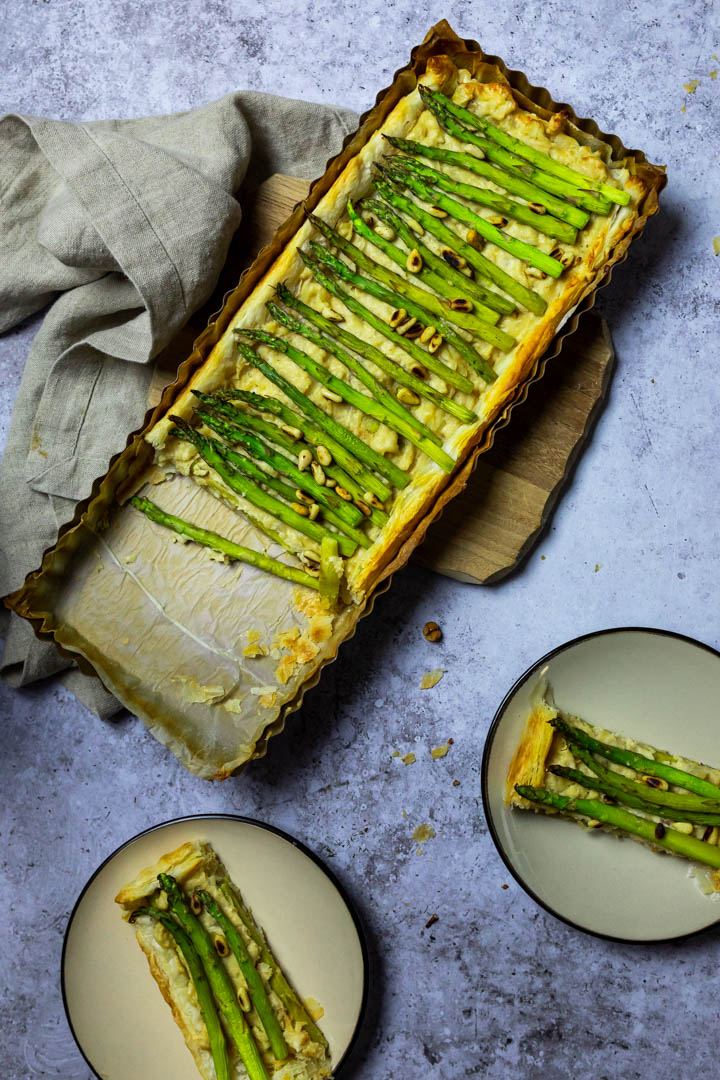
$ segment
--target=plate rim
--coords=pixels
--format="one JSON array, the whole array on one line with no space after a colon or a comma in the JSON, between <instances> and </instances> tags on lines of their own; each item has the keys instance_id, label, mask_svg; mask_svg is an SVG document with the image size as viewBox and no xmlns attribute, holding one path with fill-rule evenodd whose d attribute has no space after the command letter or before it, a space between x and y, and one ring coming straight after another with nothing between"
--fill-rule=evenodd
<instances>
[{"instance_id":1,"label":"plate rim","mask_svg":"<svg viewBox=\"0 0 720 1080\"><path fill-rule=\"evenodd\" d=\"M70 913L64 933L60 961L60 977L62 1001L66 1020L77 1049L96 1080L107 1080L98 1073L81 1043L72 1021L66 991L65 968L66 952L71 928L77 912L85 895L95 880L107 865L122 851L140 838L165 827L189 821L208 820L230 820L258 827L278 836L298 849L319 867L334 886L350 915L360 943L363 972L363 985L358 1017L348 1045L339 1062L333 1068L333 1075L337 1076L348 1061L357 1043L366 1015L369 993L369 950L366 934L356 907L348 892L336 875L314 851L301 841L277 826L243 815L218 812L181 815L145 828L119 845L103 860L88 879L78 895Z\"/></svg>"},{"instance_id":2,"label":"plate rim","mask_svg":"<svg viewBox=\"0 0 720 1080\"><path fill-rule=\"evenodd\" d=\"M526 894L546 912L573 929L603 940L633 946L669 944L689 940L704 934L720 924L720 914L701 928L669 936L640 938L628 938L599 931L583 925L560 913L538 896L515 867L506 852L495 825L490 805L488 776L490 757L495 737L511 700L517 692L536 670L559 654L590 639L621 633L642 633L672 638L702 649L720 660L720 650L692 636L659 627L629 625L610 627L581 634L554 647L530 665L515 681L502 698L486 735L481 766L481 791L484 814L490 835L496 850L506 867Z\"/></svg>"}]
</instances>

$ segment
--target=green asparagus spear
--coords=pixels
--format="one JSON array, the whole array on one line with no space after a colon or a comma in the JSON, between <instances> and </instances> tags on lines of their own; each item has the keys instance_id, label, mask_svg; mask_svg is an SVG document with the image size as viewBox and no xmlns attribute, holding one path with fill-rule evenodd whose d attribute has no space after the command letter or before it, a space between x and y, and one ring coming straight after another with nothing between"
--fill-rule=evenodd
<instances>
[{"instance_id":1,"label":"green asparagus spear","mask_svg":"<svg viewBox=\"0 0 720 1080\"><path fill-rule=\"evenodd\" d=\"M311 496L322 510L323 521L332 525L359 546L367 548L371 546L371 539L356 526L365 517L358 507L339 498L333 490L317 484L311 474L300 470L293 461L267 447L255 436L238 430L233 434L232 425L198 409L197 414L210 427L223 437L240 445L257 461L262 461L279 473L287 476L297 484L297 488L290 488L270 476L262 481L270 486L290 502L298 500L298 490ZM244 459L241 471L246 471Z\"/></svg>"},{"instance_id":2,"label":"green asparagus spear","mask_svg":"<svg viewBox=\"0 0 720 1080\"><path fill-rule=\"evenodd\" d=\"M453 470L455 462L441 447L441 441L430 429L414 418L362 364L340 347L336 341L325 337L306 324L299 322L272 302L267 305L270 313L276 320L295 333L303 336L336 357L366 385L370 388L377 401L385 406L389 415L385 423L407 439L448 472Z\"/></svg>"},{"instance_id":3,"label":"green asparagus spear","mask_svg":"<svg viewBox=\"0 0 720 1080\"><path fill-rule=\"evenodd\" d=\"M380 250L401 267L407 268L409 256L393 243L383 237L361 218L351 200L347 202L348 214L356 232ZM464 288L459 288L448 281L445 275L441 275L423 260L421 255L421 265L415 276L447 301L451 301L460 298L468 300L472 291L469 287L475 283L463 277ZM481 302L471 301L475 315L485 321L494 325L498 322L499 314ZM420 254L418 242L410 241L410 250L414 249ZM452 269L445 263L447 270ZM447 308L447 302L441 306Z\"/></svg>"},{"instance_id":4,"label":"green asparagus spear","mask_svg":"<svg viewBox=\"0 0 720 1080\"><path fill-rule=\"evenodd\" d=\"M272 972L269 980L271 988L281 1001L286 1011L294 1023L304 1027L312 1041L327 1049L328 1045L323 1034L310 1018L297 995L288 983L283 973L269 948L261 931L253 919L248 909L244 907L230 882L226 881L221 884L222 893L230 901L250 936L260 950L260 959Z\"/></svg>"},{"instance_id":5,"label":"green asparagus spear","mask_svg":"<svg viewBox=\"0 0 720 1080\"><path fill-rule=\"evenodd\" d=\"M524 204L518 203L487 188L482 188L455 180L446 174L426 165L417 158L407 157L394 157L390 159L396 166L414 173L440 190L486 207L531 227L537 231L558 240L573 244L577 241L577 228L550 215L537 213Z\"/></svg>"},{"instance_id":6,"label":"green asparagus spear","mask_svg":"<svg viewBox=\"0 0 720 1080\"><path fill-rule=\"evenodd\" d=\"M263 331L248 330L240 332L245 336L259 343L264 344L286 355L303 370L355 408L406 436L410 433L414 435L413 429L401 421L397 416L376 400L356 390L337 376L332 375L326 368L303 351L295 348L286 340ZM387 459L382 458L385 476L398 487L403 487L406 475ZM454 463L450 460L450 467L446 471L452 471Z\"/></svg>"},{"instance_id":7,"label":"green asparagus spear","mask_svg":"<svg viewBox=\"0 0 720 1080\"><path fill-rule=\"evenodd\" d=\"M553 808L568 814L578 814L641 837L660 847L688 858L720 869L720 851L718 847L642 818L630 812L597 800L573 798L558 795L545 789L522 785L515 785L515 789L521 797Z\"/></svg>"},{"instance_id":8,"label":"green asparagus spear","mask_svg":"<svg viewBox=\"0 0 720 1080\"><path fill-rule=\"evenodd\" d=\"M638 783L611 769L607 768L595 759L590 752L581 746L571 744L574 755L601 779L611 783L629 795L633 795L659 807L658 813L662 812L661 808L666 807L688 812L720 814L720 801L708 799L694 794L686 794L657 789L645 784Z\"/></svg>"},{"instance_id":9,"label":"green asparagus spear","mask_svg":"<svg viewBox=\"0 0 720 1080\"><path fill-rule=\"evenodd\" d=\"M448 286L453 287L452 295L458 297L466 296L477 299L488 307L500 314L512 314L516 309L515 304L507 298L486 288L450 264L422 242L405 221L386 204L378 199L365 200L363 206L396 232L410 252L415 247L424 263L438 275L446 280Z\"/></svg>"},{"instance_id":10,"label":"green asparagus spear","mask_svg":"<svg viewBox=\"0 0 720 1080\"><path fill-rule=\"evenodd\" d=\"M630 194L622 189L601 181L594 180L513 136L481 116L453 103L446 96L441 107L454 116L467 126L482 131L491 140L517 156L529 162L543 172L564 180L582 190L595 192L615 203L624 206L630 202ZM435 101L440 95L427 89L422 95L425 101L429 98Z\"/></svg>"},{"instance_id":11,"label":"green asparagus spear","mask_svg":"<svg viewBox=\"0 0 720 1080\"><path fill-rule=\"evenodd\" d=\"M720 812L716 815L690 812L652 804L634 795L629 794L622 788L615 784L572 768L552 764L547 771L553 774L589 789L600 792L617 801L632 808L670 820L701 825L720 826Z\"/></svg>"},{"instance_id":12,"label":"green asparagus spear","mask_svg":"<svg viewBox=\"0 0 720 1080\"><path fill-rule=\"evenodd\" d=\"M294 490L263 471L252 460L229 449L215 440L204 437L178 417L170 416L177 426L171 430L170 434L191 443L203 459L218 475L229 488L256 507L265 511L280 521L315 541L319 544L328 531L324 526L297 512L293 508L260 487L261 483L273 489L290 502L295 500ZM357 543L344 536L337 538L344 556L351 556L357 548Z\"/></svg>"},{"instance_id":13,"label":"green asparagus spear","mask_svg":"<svg viewBox=\"0 0 720 1080\"><path fill-rule=\"evenodd\" d=\"M235 560L250 564L259 569L315 590L319 588L317 579L299 569L288 566L265 554L237 544L218 534L196 526L164 511L146 498L135 496L129 502L152 520L198 543L223 553Z\"/></svg>"},{"instance_id":14,"label":"green asparagus spear","mask_svg":"<svg viewBox=\"0 0 720 1080\"><path fill-rule=\"evenodd\" d=\"M382 301L392 307L403 306L409 315L427 325L434 325L477 373L487 382L492 382L497 377L487 361L477 353L473 347L443 320L408 299L396 294L374 280L363 276L353 271L348 265L337 258L327 249L313 242L310 246L316 258L334 275ZM495 327L491 327L492 335L502 335L501 340L510 336ZM301 252L301 257L307 262L306 254Z\"/></svg>"},{"instance_id":15,"label":"green asparagus spear","mask_svg":"<svg viewBox=\"0 0 720 1080\"><path fill-rule=\"evenodd\" d=\"M287 329L312 342L320 349L333 355L367 387L375 398L386 406L388 410L415 430L417 435L440 446L442 439L400 403L384 385L354 356L341 347L335 337L322 332L317 328L325 322L334 325L313 309L307 309L317 316L317 320L311 317L309 321L298 317L298 313L308 306L299 301L288 310L274 302L268 302L267 309L274 319ZM277 291L280 300L282 285Z\"/></svg>"},{"instance_id":16,"label":"green asparagus spear","mask_svg":"<svg viewBox=\"0 0 720 1080\"><path fill-rule=\"evenodd\" d=\"M375 287L374 292L363 285L364 291L370 291L374 296L380 288L386 301L393 307L403 307L412 315L414 307L420 314L414 316L427 325L435 325L451 344L455 346L469 363L473 364L474 351L450 324L453 323L506 352L511 350L516 343L512 336L472 315L448 309L438 297L406 280L367 256L355 245L341 236L314 215L309 217L328 241L353 260L358 269L362 269L370 277L365 279L356 274L357 279L364 282L370 281ZM310 246L316 255L326 250L314 242ZM458 348L457 339L463 347Z\"/></svg>"},{"instance_id":17,"label":"green asparagus spear","mask_svg":"<svg viewBox=\"0 0 720 1080\"><path fill-rule=\"evenodd\" d=\"M560 198L570 201L575 205L588 211L606 215L610 213L612 206L610 200L595 192L586 191L566 181L541 170L490 140L460 124L456 116L440 103L449 101L440 94L435 102L421 91L425 104L433 113L438 123L446 132L459 141L477 148L491 161L508 173L532 182L540 188Z\"/></svg>"},{"instance_id":18,"label":"green asparagus spear","mask_svg":"<svg viewBox=\"0 0 720 1080\"><path fill-rule=\"evenodd\" d=\"M278 1062L288 1058L289 1052L282 1028L272 1008L262 979L249 954L242 935L220 908L212 896L206 890L199 890L196 895L211 916L220 926L231 951L247 984L252 1004L261 1022L269 1041L271 1051Z\"/></svg>"},{"instance_id":19,"label":"green asparagus spear","mask_svg":"<svg viewBox=\"0 0 720 1080\"><path fill-rule=\"evenodd\" d=\"M563 271L563 264L532 245L513 237L490 224L488 220L477 214L462 203L444 194L440 190L423 181L420 176L397 165L398 158L391 158L388 171L392 177L408 187L418 196L444 210L456 220L469 225L488 241L519 259L555 278L559 277Z\"/></svg>"},{"instance_id":20,"label":"green asparagus spear","mask_svg":"<svg viewBox=\"0 0 720 1080\"><path fill-rule=\"evenodd\" d=\"M452 151L437 147L432 147L406 139L384 136L393 147L411 154L464 169L479 175L511 193L543 207L555 217L581 229L589 222L589 213L545 191L520 176L504 171L483 158L469 153Z\"/></svg>"},{"instance_id":21,"label":"green asparagus spear","mask_svg":"<svg viewBox=\"0 0 720 1080\"><path fill-rule=\"evenodd\" d=\"M171 875L159 874L158 880L168 899L169 908L189 937L199 956L220 1010L226 1021L228 1030L251 1080L268 1080L268 1075L257 1047L238 1002L234 986L220 958L215 951L211 938L201 923L191 912L175 879Z\"/></svg>"},{"instance_id":22,"label":"green asparagus spear","mask_svg":"<svg viewBox=\"0 0 720 1080\"><path fill-rule=\"evenodd\" d=\"M306 416L291 409L276 398L236 388L229 388L220 392L217 396L225 405L237 401L278 418L287 427L297 429L309 444L317 448L316 452L319 456L324 449L336 459L337 454L350 456L345 447L334 441L327 431L315 424ZM326 476L330 476L356 499L363 500L366 488L362 484L362 480L358 480L343 469L333 460L329 466L323 465ZM370 520L380 528L387 522L387 515L381 510L372 508ZM236 408L236 423L240 425L249 415Z\"/></svg>"},{"instance_id":23,"label":"green asparagus spear","mask_svg":"<svg viewBox=\"0 0 720 1080\"><path fill-rule=\"evenodd\" d=\"M251 434L260 434L266 442L286 450L295 456L303 446L302 442L283 431L277 424L266 421L232 404L233 398L261 411L269 412L282 420L287 427L296 429L302 436L303 432L308 443L316 448L325 444L326 435L322 430L309 423L305 418L286 407L276 399L240 390L227 390L222 392L224 396L202 394L192 391L201 401L237 428ZM332 461L323 467L326 475L351 493L354 498L362 499L365 491L342 469ZM373 509L370 520L380 528L388 518L379 510Z\"/></svg>"},{"instance_id":24,"label":"green asparagus spear","mask_svg":"<svg viewBox=\"0 0 720 1080\"><path fill-rule=\"evenodd\" d=\"M439 408L465 423L472 423L477 420L477 414L460 403L456 402L388 358L372 345L340 328L328 331L359 354L372 361L396 380L432 402ZM383 336L408 353L414 360L438 374L438 366L445 367L441 362L433 366L434 357L395 331L382 319L344 290L325 270L322 264L302 251L301 257L308 268L325 289L337 298L352 312ZM445 375L439 376L454 385L468 393L474 389L472 384L465 376L446 368L455 377L452 381Z\"/></svg>"},{"instance_id":25,"label":"green asparagus spear","mask_svg":"<svg viewBox=\"0 0 720 1080\"><path fill-rule=\"evenodd\" d=\"M547 303L540 295L517 280L469 244L462 240L456 232L418 205L415 201L404 196L396 185L388 171L380 166L376 166L378 174L382 179L376 181L376 189L385 201L414 220L423 228L445 245L447 250L458 256L484 278L491 281L529 310L541 316L547 308Z\"/></svg>"},{"instance_id":26,"label":"green asparagus spear","mask_svg":"<svg viewBox=\"0 0 720 1080\"><path fill-rule=\"evenodd\" d=\"M322 506L324 517L338 527L359 525L363 520L363 514L356 506L341 499L332 489L318 483L308 470L300 470L294 460L279 452L273 450L254 434L237 427L230 420L204 409L196 409L196 414L204 423L228 442L239 443L251 453L253 457L269 465L277 472L290 478L299 489L312 496L314 500Z\"/></svg>"},{"instance_id":27,"label":"green asparagus spear","mask_svg":"<svg viewBox=\"0 0 720 1080\"><path fill-rule=\"evenodd\" d=\"M275 385L309 417L319 426L325 429L338 445L345 448L344 456L334 450L336 457L346 469L365 484L367 489L383 501L391 497L391 489L369 469L373 468L388 477L387 461L378 453L368 446L357 436L335 420L286 379L269 363L248 347L240 343L238 347L242 356L256 367L271 382ZM393 482L397 488L405 487L409 480L407 473L396 477L393 471Z\"/></svg>"},{"instance_id":28,"label":"green asparagus spear","mask_svg":"<svg viewBox=\"0 0 720 1080\"><path fill-rule=\"evenodd\" d=\"M720 787L710 782L678 768L626 749L615 747L597 740L582 729L573 726L558 716L550 722L557 732L573 743L578 744L591 752L617 764L625 766L643 774L660 778L669 783L710 799L720 799Z\"/></svg>"}]
</instances>

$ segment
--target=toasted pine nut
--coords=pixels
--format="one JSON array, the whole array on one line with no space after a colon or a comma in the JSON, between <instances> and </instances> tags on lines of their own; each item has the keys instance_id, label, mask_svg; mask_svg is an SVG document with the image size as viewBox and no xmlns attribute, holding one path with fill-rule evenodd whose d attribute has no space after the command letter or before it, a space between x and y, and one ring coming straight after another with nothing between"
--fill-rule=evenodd
<instances>
[{"instance_id":1,"label":"toasted pine nut","mask_svg":"<svg viewBox=\"0 0 720 1080\"><path fill-rule=\"evenodd\" d=\"M309 512L308 517L313 521L317 518L320 511L320 507L318 503L313 503L309 508Z\"/></svg>"},{"instance_id":2,"label":"toasted pine nut","mask_svg":"<svg viewBox=\"0 0 720 1080\"><path fill-rule=\"evenodd\" d=\"M396 395L397 398L403 405L414 406L420 404L420 397L407 387L401 387L398 391Z\"/></svg>"},{"instance_id":3,"label":"toasted pine nut","mask_svg":"<svg viewBox=\"0 0 720 1080\"><path fill-rule=\"evenodd\" d=\"M369 517L371 513L370 507L366 505L366 503L361 500L358 499L354 500L354 505L359 508L365 517Z\"/></svg>"},{"instance_id":4,"label":"toasted pine nut","mask_svg":"<svg viewBox=\"0 0 720 1080\"><path fill-rule=\"evenodd\" d=\"M434 335L436 331L435 327L431 326L426 326L422 332L420 336L420 342L425 345Z\"/></svg>"},{"instance_id":5,"label":"toasted pine nut","mask_svg":"<svg viewBox=\"0 0 720 1080\"><path fill-rule=\"evenodd\" d=\"M336 485L335 490L338 496L345 501L352 502L352 495L343 487L339 485Z\"/></svg>"},{"instance_id":6,"label":"toasted pine nut","mask_svg":"<svg viewBox=\"0 0 720 1080\"><path fill-rule=\"evenodd\" d=\"M344 400L340 395L333 391L323 386L320 391L321 396L327 400L333 403L340 403Z\"/></svg>"},{"instance_id":7,"label":"toasted pine nut","mask_svg":"<svg viewBox=\"0 0 720 1080\"><path fill-rule=\"evenodd\" d=\"M428 212L433 216L437 218L446 218L448 215L447 211L446 211L440 207L434 205L429 207Z\"/></svg>"},{"instance_id":8,"label":"toasted pine nut","mask_svg":"<svg viewBox=\"0 0 720 1080\"><path fill-rule=\"evenodd\" d=\"M406 262L406 269L412 273L418 273L421 269L423 264L422 259L417 249L413 248L408 255Z\"/></svg>"},{"instance_id":9,"label":"toasted pine nut","mask_svg":"<svg viewBox=\"0 0 720 1080\"><path fill-rule=\"evenodd\" d=\"M315 482L322 486L326 483L326 478L323 468L316 462L311 462L311 471Z\"/></svg>"},{"instance_id":10,"label":"toasted pine nut","mask_svg":"<svg viewBox=\"0 0 720 1080\"><path fill-rule=\"evenodd\" d=\"M308 469L312 461L312 454L310 450L305 448L299 452L297 461L298 467L302 472Z\"/></svg>"},{"instance_id":11,"label":"toasted pine nut","mask_svg":"<svg viewBox=\"0 0 720 1080\"><path fill-rule=\"evenodd\" d=\"M407 315L407 311L403 308L399 308L394 310L389 319L389 324L391 327L395 327L406 319Z\"/></svg>"},{"instance_id":12,"label":"toasted pine nut","mask_svg":"<svg viewBox=\"0 0 720 1080\"><path fill-rule=\"evenodd\" d=\"M321 465L326 467L332 464L332 457L328 449L323 445L321 444L317 446L316 451L317 460Z\"/></svg>"},{"instance_id":13,"label":"toasted pine nut","mask_svg":"<svg viewBox=\"0 0 720 1080\"><path fill-rule=\"evenodd\" d=\"M296 489L295 494L298 501L305 504L311 505L314 501L312 497L308 494L300 489Z\"/></svg>"},{"instance_id":14,"label":"toasted pine nut","mask_svg":"<svg viewBox=\"0 0 720 1080\"><path fill-rule=\"evenodd\" d=\"M545 206L541 204L532 201L529 205L529 209L536 213L541 214L545 214L547 211Z\"/></svg>"},{"instance_id":15,"label":"toasted pine nut","mask_svg":"<svg viewBox=\"0 0 720 1080\"><path fill-rule=\"evenodd\" d=\"M298 440L302 438L302 434L301 430L295 427L288 425L281 424L280 427L283 432L295 440Z\"/></svg>"},{"instance_id":16,"label":"toasted pine nut","mask_svg":"<svg viewBox=\"0 0 720 1080\"><path fill-rule=\"evenodd\" d=\"M461 297L452 299L448 303L448 305L451 310L469 313L474 309L471 301Z\"/></svg>"},{"instance_id":17,"label":"toasted pine nut","mask_svg":"<svg viewBox=\"0 0 720 1080\"><path fill-rule=\"evenodd\" d=\"M441 251L442 258L451 266L459 270L463 269L467 264L465 259L457 254L449 248L443 248Z\"/></svg>"},{"instance_id":18,"label":"toasted pine nut","mask_svg":"<svg viewBox=\"0 0 720 1080\"><path fill-rule=\"evenodd\" d=\"M309 511L307 506L302 503L298 502L291 503L291 508L299 515L305 517L309 516Z\"/></svg>"},{"instance_id":19,"label":"toasted pine nut","mask_svg":"<svg viewBox=\"0 0 720 1080\"><path fill-rule=\"evenodd\" d=\"M438 333L432 338L428 345L428 352L432 354L436 353L443 343L443 337Z\"/></svg>"}]
</instances>

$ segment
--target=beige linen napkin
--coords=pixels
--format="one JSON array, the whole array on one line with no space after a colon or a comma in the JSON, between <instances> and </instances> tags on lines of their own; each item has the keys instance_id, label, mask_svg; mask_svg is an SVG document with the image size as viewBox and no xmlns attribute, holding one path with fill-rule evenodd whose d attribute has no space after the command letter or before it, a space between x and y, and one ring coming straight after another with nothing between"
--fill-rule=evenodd
<instances>
[{"instance_id":1,"label":"beige linen napkin","mask_svg":"<svg viewBox=\"0 0 720 1080\"><path fill-rule=\"evenodd\" d=\"M0 333L53 301L29 352L0 471L0 597L20 586L74 509L144 417L153 360L212 291L240 217L239 188L251 190L275 171L314 179L358 120L350 111L242 91L193 111L166 116L81 124L14 115L0 119ZM64 670L63 681L96 714L107 717L121 707L96 681L71 668L52 645L37 641L29 624L4 611L5 647L0 674L18 687Z\"/></svg>"}]
</instances>

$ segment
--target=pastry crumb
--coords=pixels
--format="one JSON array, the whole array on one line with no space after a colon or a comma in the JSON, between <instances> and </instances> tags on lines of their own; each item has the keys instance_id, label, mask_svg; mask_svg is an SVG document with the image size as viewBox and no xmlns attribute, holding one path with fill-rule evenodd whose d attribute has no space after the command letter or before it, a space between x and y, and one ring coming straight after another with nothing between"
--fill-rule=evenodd
<instances>
[{"instance_id":1,"label":"pastry crumb","mask_svg":"<svg viewBox=\"0 0 720 1080\"><path fill-rule=\"evenodd\" d=\"M596 562L594 569L594 573L598 573L600 569L602 569L603 564L597 563Z\"/></svg>"},{"instance_id":2,"label":"pastry crumb","mask_svg":"<svg viewBox=\"0 0 720 1080\"><path fill-rule=\"evenodd\" d=\"M242 712L242 704L240 700L236 698L230 698L222 703L222 708L229 713L236 714Z\"/></svg>"},{"instance_id":3,"label":"pastry crumb","mask_svg":"<svg viewBox=\"0 0 720 1080\"><path fill-rule=\"evenodd\" d=\"M398 750L394 750L391 756L393 758L399 757L400 755L400 751Z\"/></svg>"},{"instance_id":4,"label":"pastry crumb","mask_svg":"<svg viewBox=\"0 0 720 1080\"><path fill-rule=\"evenodd\" d=\"M191 676L177 675L171 677L171 681L180 684L184 689L183 696L187 702L213 704L226 696L226 690L221 685L203 685Z\"/></svg>"},{"instance_id":5,"label":"pastry crumb","mask_svg":"<svg viewBox=\"0 0 720 1080\"><path fill-rule=\"evenodd\" d=\"M716 235L713 239L713 251L716 256L720 254L720 235Z\"/></svg>"},{"instance_id":6,"label":"pastry crumb","mask_svg":"<svg viewBox=\"0 0 720 1080\"><path fill-rule=\"evenodd\" d=\"M125 564L131 564L135 562L137 558L137 554L133 553L134 554L127 555L123 560Z\"/></svg>"},{"instance_id":7,"label":"pastry crumb","mask_svg":"<svg viewBox=\"0 0 720 1080\"><path fill-rule=\"evenodd\" d=\"M402 762L407 765L415 763L416 759L416 755L412 752L410 752L401 758Z\"/></svg>"},{"instance_id":8,"label":"pastry crumb","mask_svg":"<svg viewBox=\"0 0 720 1080\"><path fill-rule=\"evenodd\" d=\"M439 745L431 750L430 754L433 759L439 759L445 757L449 751L450 743L448 742Z\"/></svg>"},{"instance_id":9,"label":"pastry crumb","mask_svg":"<svg viewBox=\"0 0 720 1080\"><path fill-rule=\"evenodd\" d=\"M445 669L436 668L423 674L420 684L420 689L428 689L432 688L440 682L445 673Z\"/></svg>"},{"instance_id":10,"label":"pastry crumb","mask_svg":"<svg viewBox=\"0 0 720 1080\"><path fill-rule=\"evenodd\" d=\"M422 823L416 827L413 833L413 840L417 843L422 843L437 836L433 827L428 823Z\"/></svg>"},{"instance_id":11,"label":"pastry crumb","mask_svg":"<svg viewBox=\"0 0 720 1080\"><path fill-rule=\"evenodd\" d=\"M322 1005L317 1000L312 997L303 999L304 1006L313 1021L318 1021L325 1015L325 1011Z\"/></svg>"},{"instance_id":12,"label":"pastry crumb","mask_svg":"<svg viewBox=\"0 0 720 1080\"><path fill-rule=\"evenodd\" d=\"M690 94L694 94L697 88L701 85L701 81L697 79L693 79L686 83L683 84L684 89Z\"/></svg>"}]
</instances>

